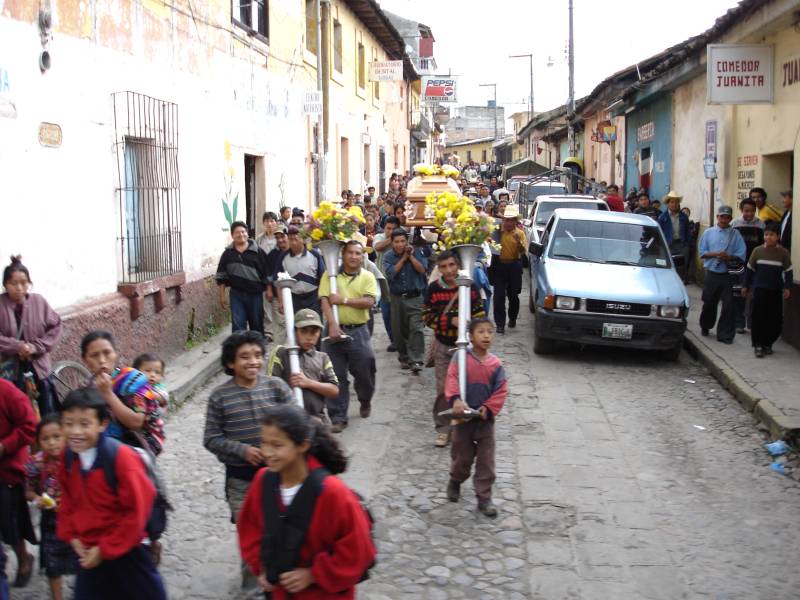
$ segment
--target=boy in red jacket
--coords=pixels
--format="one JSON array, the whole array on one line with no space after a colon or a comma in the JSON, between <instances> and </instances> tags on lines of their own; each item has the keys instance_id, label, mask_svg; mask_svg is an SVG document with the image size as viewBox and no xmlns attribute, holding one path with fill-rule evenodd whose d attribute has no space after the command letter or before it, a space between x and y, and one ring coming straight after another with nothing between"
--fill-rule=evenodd
<instances>
[{"instance_id":1,"label":"boy in red jacket","mask_svg":"<svg viewBox=\"0 0 800 600\"><path fill-rule=\"evenodd\" d=\"M72 545L79 558L79 568L75 585L75 600L140 600L166 600L166 595L162 581L149 553L140 543L146 535L145 526L152 509L156 491L147 474L142 460L133 449L105 436L104 431L108 423L108 410L104 399L95 388L81 388L68 393L63 405L62 427L68 446L62 459L58 477L62 492L57 528L57 537ZM103 464L113 459L117 482L116 491L109 486Z\"/></svg>"},{"instance_id":2,"label":"boy in red jacket","mask_svg":"<svg viewBox=\"0 0 800 600\"><path fill-rule=\"evenodd\" d=\"M15 585L19 587L24 586L30 578L34 564L33 556L27 553L25 539L35 543L36 540L24 495L25 464L29 457L29 445L34 439L36 426L34 413L30 400L9 381L0 378L0 600L8 599L8 585L5 572L6 558L2 542L12 546L18 559L19 568Z\"/></svg>"},{"instance_id":3,"label":"boy in red jacket","mask_svg":"<svg viewBox=\"0 0 800 600\"><path fill-rule=\"evenodd\" d=\"M460 485L469 477L473 461L475 464L475 473L473 481L479 509L485 516L496 517L498 510L492 502L492 486L495 480L495 445L494 420L504 405L508 392L506 376L499 358L488 352L493 340L494 330L491 320L484 318L475 318L469 322L469 332L473 348L467 352L467 395L466 402L461 396L458 379L458 363L455 357L450 363L444 392L453 409L453 416L457 419L463 415L467 407L479 411L479 416L462 422L454 427L451 454L450 480L447 489L447 497L452 502L458 502L460 495Z\"/></svg>"}]
</instances>

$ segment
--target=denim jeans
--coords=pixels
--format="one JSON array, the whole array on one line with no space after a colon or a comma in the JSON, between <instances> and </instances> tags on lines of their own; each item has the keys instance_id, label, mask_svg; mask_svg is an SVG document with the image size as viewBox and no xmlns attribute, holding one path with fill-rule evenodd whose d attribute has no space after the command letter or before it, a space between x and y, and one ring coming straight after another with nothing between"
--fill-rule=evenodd
<instances>
[{"instance_id":1,"label":"denim jeans","mask_svg":"<svg viewBox=\"0 0 800 600\"><path fill-rule=\"evenodd\" d=\"M262 293L240 291L230 287L230 305L232 321L232 332L250 329L264 335L264 310L263 305L264 297Z\"/></svg>"},{"instance_id":2,"label":"denim jeans","mask_svg":"<svg viewBox=\"0 0 800 600\"><path fill-rule=\"evenodd\" d=\"M389 299L382 297L380 301L380 306L382 317L386 331L390 341L390 343L393 342L393 337L391 319L391 305Z\"/></svg>"},{"instance_id":3,"label":"denim jeans","mask_svg":"<svg viewBox=\"0 0 800 600\"><path fill-rule=\"evenodd\" d=\"M0 543L0 600L9 600L9 594L10 596L6 571L6 566L7 560L4 547L1 541Z\"/></svg>"},{"instance_id":4,"label":"denim jeans","mask_svg":"<svg viewBox=\"0 0 800 600\"><path fill-rule=\"evenodd\" d=\"M339 395L335 398L328 398L326 402L329 416L332 423L347 422L350 396L350 388L348 375L352 375L354 379L354 386L359 403L363 406L370 406L375 389L376 361L367 325L365 324L359 327L344 331L351 339L338 342L323 342L322 349L330 358L339 382Z\"/></svg>"}]
</instances>

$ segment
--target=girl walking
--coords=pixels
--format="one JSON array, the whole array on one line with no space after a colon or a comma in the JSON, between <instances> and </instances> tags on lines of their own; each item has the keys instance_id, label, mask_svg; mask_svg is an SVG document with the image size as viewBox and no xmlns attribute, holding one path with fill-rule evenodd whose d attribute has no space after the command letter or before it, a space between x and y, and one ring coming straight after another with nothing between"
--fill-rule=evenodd
<instances>
[{"instance_id":1,"label":"girl walking","mask_svg":"<svg viewBox=\"0 0 800 600\"><path fill-rule=\"evenodd\" d=\"M313 600L331 598L354 599L356 585L374 561L376 552L371 537L369 519L358 498L336 475L346 469L347 459L338 443L323 425L295 405L275 405L265 410L261 428L262 452L267 466L258 472L248 492L237 521L241 555L266 593L271 591L273 600Z\"/></svg>"}]
</instances>

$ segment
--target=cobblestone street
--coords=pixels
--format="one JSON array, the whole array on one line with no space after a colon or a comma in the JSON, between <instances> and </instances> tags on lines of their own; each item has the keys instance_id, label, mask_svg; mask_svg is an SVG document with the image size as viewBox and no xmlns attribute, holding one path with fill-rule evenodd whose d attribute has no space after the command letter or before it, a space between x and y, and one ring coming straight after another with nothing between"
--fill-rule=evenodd
<instances>
[{"instance_id":1,"label":"cobblestone street","mask_svg":"<svg viewBox=\"0 0 800 600\"><path fill-rule=\"evenodd\" d=\"M359 587L359 596L368 600L474 598L582 598L593 600L608 598L794 598L800 582L792 556L800 510L800 491L794 481L771 472L760 433L748 415L705 371L685 355L677 365L643 353L566 348L549 358L534 356L531 349L532 319L524 313L517 328L498 339L495 348L509 374L511 395L498 424L496 501L501 515L493 521L477 513L469 481L464 487L460 504L450 504L444 496L450 452L434 449L430 411L434 372L429 369L417 378L399 370L395 355L385 354L386 339L379 322L375 328L380 388L371 419L354 418L342 437L354 456L347 482L369 498L381 554L371 580ZM173 600L240 598L238 561L234 533L223 497L223 468L201 445L207 388L168 421L168 446L160 462L169 482L172 501L176 506L166 538L162 569ZM11 593L15 600L47 598L44 579L36 577L29 588Z\"/></svg>"}]
</instances>

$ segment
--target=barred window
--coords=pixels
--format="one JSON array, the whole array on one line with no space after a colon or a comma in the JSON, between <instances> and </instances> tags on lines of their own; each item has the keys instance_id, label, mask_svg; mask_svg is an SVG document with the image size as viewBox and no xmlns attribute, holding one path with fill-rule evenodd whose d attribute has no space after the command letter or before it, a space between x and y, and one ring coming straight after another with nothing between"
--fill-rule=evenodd
<instances>
[{"instance_id":1,"label":"barred window","mask_svg":"<svg viewBox=\"0 0 800 600\"><path fill-rule=\"evenodd\" d=\"M268 40L269 35L268 20L268 0L232 0L232 20L237 24L251 32L259 35Z\"/></svg>"},{"instance_id":2,"label":"barred window","mask_svg":"<svg viewBox=\"0 0 800 600\"><path fill-rule=\"evenodd\" d=\"M121 283L139 283L182 272L182 249L180 184L178 168L178 110L175 104L133 92L114 93L115 142L117 159L117 192L119 204L119 250L118 263Z\"/></svg>"}]
</instances>

